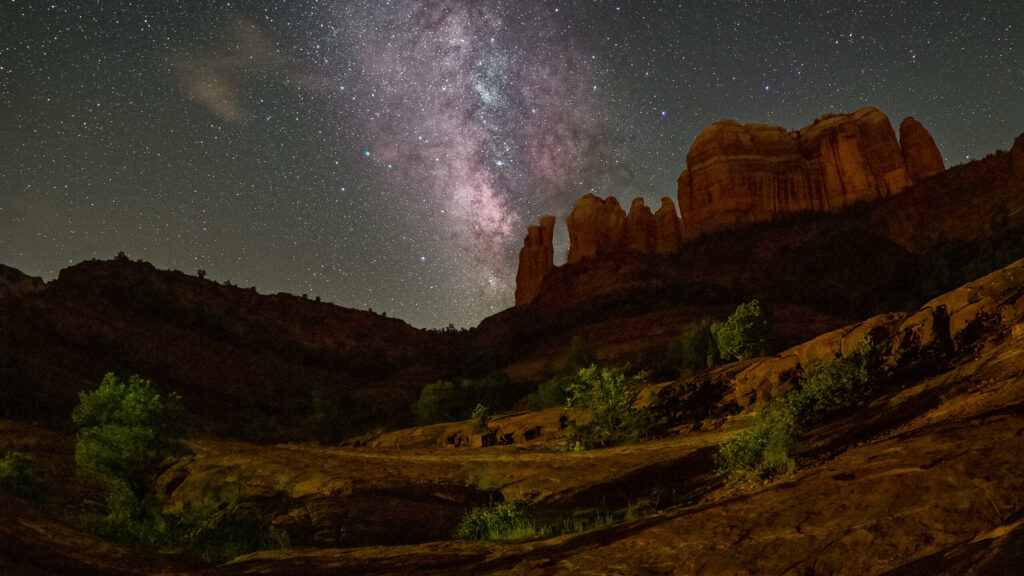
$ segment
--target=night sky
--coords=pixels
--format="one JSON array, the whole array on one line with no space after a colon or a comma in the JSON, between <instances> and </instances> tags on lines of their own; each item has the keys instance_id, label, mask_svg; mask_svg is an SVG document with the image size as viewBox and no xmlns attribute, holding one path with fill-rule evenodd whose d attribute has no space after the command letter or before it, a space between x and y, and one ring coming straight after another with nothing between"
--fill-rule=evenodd
<instances>
[{"instance_id":1,"label":"night sky","mask_svg":"<svg viewBox=\"0 0 1024 576\"><path fill-rule=\"evenodd\" d=\"M61 268L89 258L110 258L120 252L155 264L270 293L283 291L397 316L419 327L469 326L512 304L517 254L527 227L545 214L556 214L556 264L564 261L567 244L564 221L576 198L587 192L618 197L625 206L638 195L656 208L662 195L674 196L686 151L701 130L723 117L800 128L822 115L876 105L895 123L912 114L931 131L949 166L1008 147L1024 127L1024 2L735 2L347 0L253 2L0 0L0 262L51 280Z\"/></svg>"}]
</instances>

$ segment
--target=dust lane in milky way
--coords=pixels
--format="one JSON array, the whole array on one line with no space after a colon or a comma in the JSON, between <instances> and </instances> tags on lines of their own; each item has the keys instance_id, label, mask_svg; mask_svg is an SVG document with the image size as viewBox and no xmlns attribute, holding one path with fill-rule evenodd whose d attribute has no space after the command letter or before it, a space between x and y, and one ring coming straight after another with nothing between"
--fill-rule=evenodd
<instances>
[{"instance_id":1,"label":"dust lane in milky way","mask_svg":"<svg viewBox=\"0 0 1024 576\"><path fill-rule=\"evenodd\" d=\"M446 260L456 262L443 289L461 301L493 304L504 300L514 288L515 250L523 229L523 211L568 185L574 167L581 163L578 140L590 137L586 120L572 112L580 99L572 68L581 56L562 41L538 6L521 8L509 17L494 2L424 2L411 1L393 3L390 11L371 10L354 19L349 34L357 40L363 81L374 87L371 97L379 108L366 118L366 127L373 144L372 155L399 173L407 194L424 198L412 218L426 222Z\"/></svg>"}]
</instances>

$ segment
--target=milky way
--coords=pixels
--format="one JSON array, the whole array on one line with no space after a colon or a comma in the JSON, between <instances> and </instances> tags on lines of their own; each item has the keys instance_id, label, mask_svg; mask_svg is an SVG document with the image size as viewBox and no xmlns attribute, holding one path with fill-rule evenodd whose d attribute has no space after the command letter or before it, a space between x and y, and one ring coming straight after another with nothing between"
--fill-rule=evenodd
<instances>
[{"instance_id":1,"label":"milky way","mask_svg":"<svg viewBox=\"0 0 1024 576\"><path fill-rule=\"evenodd\" d=\"M522 215L568 185L575 166L581 164L580 141L591 137L591 128L575 112L580 97L574 67L583 58L561 38L539 6L519 6L511 16L498 2L427 1L393 2L389 9L347 13L348 31L338 42L355 38L361 82L370 87L372 102L365 117L374 158L398 172L407 184L403 193L421 201L410 227L425 225L432 235L431 250L442 254L448 274L439 292L452 298L449 304L491 312L509 300L515 274L514 250L525 227Z\"/></svg>"},{"instance_id":2,"label":"milky way","mask_svg":"<svg viewBox=\"0 0 1024 576\"><path fill-rule=\"evenodd\" d=\"M517 251L527 228L545 214L556 214L555 260L563 261L567 247L564 219L582 194L615 195L625 206L637 195L656 207L661 196L673 196L686 151L702 129L723 118L800 128L822 115L876 105L896 123L912 114L931 131L949 166L1007 148L1024 127L1024 2L942 3L789 2L512 0L324 0L211 2L196 0L89 2L8 0L0 4L0 262L51 280L65 267L89 258L111 258L120 251L153 264L271 293L282 291L399 317L421 327L470 326L512 304Z\"/></svg>"}]
</instances>

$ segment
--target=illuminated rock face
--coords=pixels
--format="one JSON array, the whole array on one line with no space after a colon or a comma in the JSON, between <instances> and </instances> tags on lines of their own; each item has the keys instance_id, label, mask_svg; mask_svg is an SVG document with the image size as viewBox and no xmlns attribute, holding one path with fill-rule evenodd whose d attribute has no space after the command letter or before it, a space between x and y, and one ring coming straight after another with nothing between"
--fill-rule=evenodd
<instances>
[{"instance_id":1,"label":"illuminated rock face","mask_svg":"<svg viewBox=\"0 0 1024 576\"><path fill-rule=\"evenodd\" d=\"M603 199L588 193L578 200L566 221L570 243L567 260L570 265L586 259L617 254L668 255L683 251L685 243L711 232L739 227L806 211L834 212L858 203L896 195L915 183L944 170L943 160L929 132L911 116L901 122L898 139L887 116L868 106L851 114L827 115L797 131L761 124L740 124L732 119L716 122L699 134L686 156L687 169L678 178L679 213L670 197L663 197L656 213L640 197L633 200L627 213L613 195ZM532 302L540 292L542 279L554 266L551 240L555 218L545 217L539 226L531 226L521 251L516 293L516 305ZM1012 151L1016 170L1024 174L1024 140L1018 139Z\"/></svg>"},{"instance_id":2,"label":"illuminated rock face","mask_svg":"<svg viewBox=\"0 0 1024 576\"><path fill-rule=\"evenodd\" d=\"M539 292L544 275L553 268L553 231L555 220L555 216L545 216L540 221L540 225L530 226L522 248L519 254L519 265L517 273L515 299L516 305L526 304L533 300Z\"/></svg>"},{"instance_id":3,"label":"illuminated rock face","mask_svg":"<svg viewBox=\"0 0 1024 576\"><path fill-rule=\"evenodd\" d=\"M857 203L897 194L918 180L943 169L941 157L930 135L916 120L908 119L900 129L904 144L902 150L887 116L875 108L864 108L852 114L828 115L799 131L789 132L779 127L757 124L742 125L732 120L717 122L700 134L687 154L686 168L677 180L683 239L690 240L710 232L773 219L782 215L805 211L835 211Z\"/></svg>"},{"instance_id":4,"label":"illuminated rock face","mask_svg":"<svg viewBox=\"0 0 1024 576\"><path fill-rule=\"evenodd\" d=\"M941 172L945 169L942 157L930 133L913 117L908 117L901 122L899 129L900 137L900 144L908 173L913 181L916 182L934 174Z\"/></svg>"},{"instance_id":5,"label":"illuminated rock face","mask_svg":"<svg viewBox=\"0 0 1024 576\"><path fill-rule=\"evenodd\" d=\"M615 197L610 196L604 200L591 194L587 194L577 202L567 221L570 244L567 260L570 264L605 253L619 249L622 245L627 216Z\"/></svg>"}]
</instances>

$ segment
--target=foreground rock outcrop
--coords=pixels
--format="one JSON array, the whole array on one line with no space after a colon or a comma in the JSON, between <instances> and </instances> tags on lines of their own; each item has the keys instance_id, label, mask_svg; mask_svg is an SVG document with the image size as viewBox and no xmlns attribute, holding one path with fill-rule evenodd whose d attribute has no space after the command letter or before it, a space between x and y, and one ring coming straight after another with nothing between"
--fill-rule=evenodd
<instances>
[{"instance_id":1,"label":"foreground rock outcrop","mask_svg":"<svg viewBox=\"0 0 1024 576\"><path fill-rule=\"evenodd\" d=\"M836 211L856 203L878 199L900 193L915 181L943 169L941 157L930 135L912 118L901 125L901 134L906 148L902 150L887 116L875 108L866 107L852 114L827 115L799 131L789 132L780 127L757 124L743 125L731 120L717 122L700 134L687 154L687 168L678 178L678 197L685 239L693 239L714 231L777 218L781 215L806 211Z\"/></svg>"}]
</instances>

